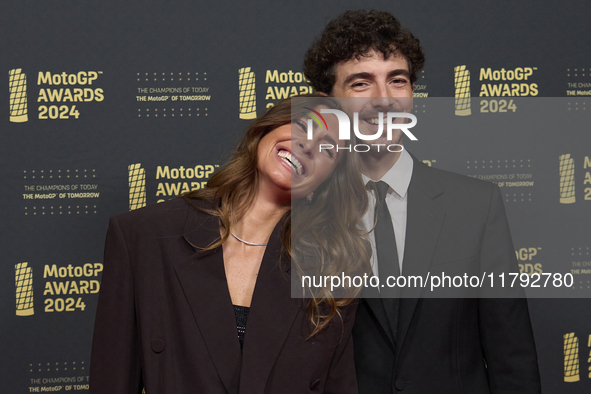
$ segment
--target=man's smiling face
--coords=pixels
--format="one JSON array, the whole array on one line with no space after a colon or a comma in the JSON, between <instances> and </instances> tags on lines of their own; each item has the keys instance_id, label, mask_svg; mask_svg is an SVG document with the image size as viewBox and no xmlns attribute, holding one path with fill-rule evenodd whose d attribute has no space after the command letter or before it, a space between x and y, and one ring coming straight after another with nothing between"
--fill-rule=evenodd
<instances>
[{"instance_id":1,"label":"man's smiling face","mask_svg":"<svg viewBox=\"0 0 591 394\"><path fill-rule=\"evenodd\" d=\"M383 136L373 143L401 144L403 132L399 129L394 129L391 142L386 140L386 120L387 112L411 112L414 86L411 82L408 62L403 56L395 55L385 59L381 52L370 51L364 56L339 63L335 65L335 83L332 90L331 95L335 97L359 97L359 99L347 100L344 109L351 115L355 112L359 112L359 131L364 134L376 134L379 123L378 113L382 112ZM406 118L395 118L393 123L406 123Z\"/></svg>"}]
</instances>

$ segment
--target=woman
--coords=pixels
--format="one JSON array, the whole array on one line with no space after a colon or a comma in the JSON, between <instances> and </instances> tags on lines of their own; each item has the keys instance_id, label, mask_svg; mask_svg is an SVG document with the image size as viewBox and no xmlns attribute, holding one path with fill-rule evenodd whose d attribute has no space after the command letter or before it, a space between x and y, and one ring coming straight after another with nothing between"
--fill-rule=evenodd
<instances>
[{"instance_id":1,"label":"woman","mask_svg":"<svg viewBox=\"0 0 591 394\"><path fill-rule=\"evenodd\" d=\"M349 156L335 152L318 151L319 144L337 140L336 120L324 128L315 127L312 140L307 139L303 107L318 107L318 99L327 106L335 104L331 99L313 96L292 114L291 99L281 101L251 125L227 165L211 178L206 188L171 201L124 214L111 219L105 252L105 262L93 342L90 393L138 393L144 386L147 393L297 393L306 392L357 393L350 337L355 308L350 299L336 300L329 294L310 300L291 298L290 284L293 271L290 264L291 240L291 199L302 212L293 228L299 233L321 234L334 218L330 215L306 222L306 215L323 216L309 207L327 205L331 194L343 189L347 183L358 189L348 196L332 196L350 220L359 221L367 202L359 174L353 171ZM349 239L353 257L369 262L369 249L362 237L352 236L349 228L345 234L324 240L294 239L295 250L332 251ZM332 263L342 252L328 252L323 262ZM335 228L347 228L340 218Z\"/></svg>"}]
</instances>

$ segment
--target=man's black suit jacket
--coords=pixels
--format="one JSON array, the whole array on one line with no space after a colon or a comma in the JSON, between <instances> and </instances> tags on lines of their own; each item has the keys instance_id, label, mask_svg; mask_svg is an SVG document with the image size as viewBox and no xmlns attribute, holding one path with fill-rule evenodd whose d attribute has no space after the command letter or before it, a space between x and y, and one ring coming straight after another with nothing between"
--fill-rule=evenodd
<instances>
[{"instance_id":1,"label":"man's black suit jacket","mask_svg":"<svg viewBox=\"0 0 591 394\"><path fill-rule=\"evenodd\" d=\"M436 394L540 393L540 382L535 345L526 300L522 298L512 299L458 298L421 298L421 288L403 288L397 330L397 338L393 339L381 300L366 298L360 303L353 332L356 365L360 394L381 394L402 392L406 394ZM518 266L499 188L494 184L429 167L414 158L414 168L408 192L407 223L402 275L424 275L444 272L448 274L473 271L488 272L500 269L515 272Z\"/></svg>"},{"instance_id":2,"label":"man's black suit jacket","mask_svg":"<svg viewBox=\"0 0 591 394\"><path fill-rule=\"evenodd\" d=\"M111 218L106 244L104 269L97 311L90 369L90 394L139 393L144 385L148 394L175 393L243 393L262 394L318 392L333 393L358 393L354 370L351 334L356 305L343 309L343 320L335 319L326 331L307 340L310 330L307 308L302 299L291 299L289 261L281 251L281 222L276 228L270 239L259 271L247 324L242 355L237 336L236 322L225 274L221 248L203 253L197 248L209 246L219 235L219 224L217 219L194 208L181 198Z\"/></svg>"}]
</instances>

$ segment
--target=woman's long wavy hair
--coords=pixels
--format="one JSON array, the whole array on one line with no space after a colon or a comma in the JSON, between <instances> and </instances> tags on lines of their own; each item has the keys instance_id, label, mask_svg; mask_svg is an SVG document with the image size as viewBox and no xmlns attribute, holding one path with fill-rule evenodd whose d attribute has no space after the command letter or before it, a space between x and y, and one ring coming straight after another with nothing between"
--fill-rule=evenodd
<instances>
[{"instance_id":1,"label":"woman's long wavy hair","mask_svg":"<svg viewBox=\"0 0 591 394\"><path fill-rule=\"evenodd\" d=\"M282 246L292 258L292 274L294 270L301 276L312 271L322 275L339 275L343 272L349 275L369 272L371 249L366 233L357 227L368 205L367 194L357 164L357 155L340 153L334 173L314 191L312 202L302 199L292 202L292 206L283 219ZM229 162L211 177L206 188L193 191L182 196L185 200L198 199L217 202L212 209L197 208L218 217L222 223L220 238L204 250L210 250L221 246L230 236L233 224L241 219L254 202L259 187L259 176L257 168L258 146L263 137L278 127L291 123L304 117L304 108L324 105L330 108L339 108L335 100L321 95L301 95L293 111L291 98L280 101L252 123L240 141ZM302 295L309 299L309 317L312 327L311 337L322 331L328 326L335 315L340 315L340 309L353 301L358 292L349 288L336 299L328 288L314 289L307 287Z\"/></svg>"}]
</instances>

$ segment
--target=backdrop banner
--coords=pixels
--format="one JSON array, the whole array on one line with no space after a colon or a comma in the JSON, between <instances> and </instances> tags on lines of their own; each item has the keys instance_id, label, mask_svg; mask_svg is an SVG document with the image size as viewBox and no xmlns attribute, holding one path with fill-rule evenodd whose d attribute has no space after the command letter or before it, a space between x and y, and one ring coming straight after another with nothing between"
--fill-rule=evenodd
<instances>
[{"instance_id":1,"label":"backdrop banner","mask_svg":"<svg viewBox=\"0 0 591 394\"><path fill-rule=\"evenodd\" d=\"M373 8L391 12L422 41L427 61L414 87L417 140L406 143L408 151L429 165L497 183L503 195L521 273L528 276L560 273L573 279L560 293L528 299L542 375L543 393L588 393L591 388L591 320L589 316L591 283L591 142L588 122L591 111L590 3L575 1L500 2L455 0L448 2L422 0L368 1L347 0L319 5L312 1L211 2L146 0L136 2L51 0L4 2L0 7L0 129L1 197L0 330L4 339L0 345L0 391L12 394L51 391L88 392L88 375L95 310L101 283L103 246L109 217L203 187L224 162L249 123L283 97L314 92L301 72L304 53L329 19L348 9Z\"/></svg>"}]
</instances>

